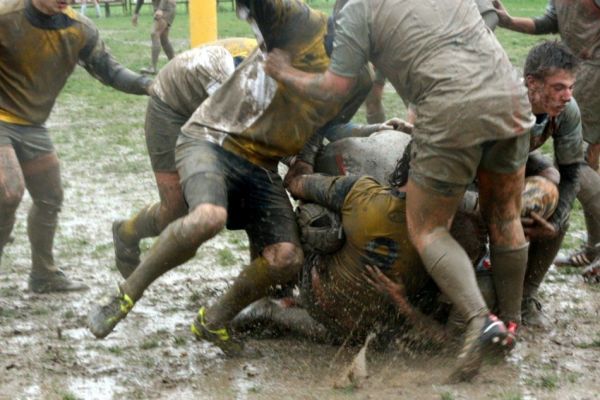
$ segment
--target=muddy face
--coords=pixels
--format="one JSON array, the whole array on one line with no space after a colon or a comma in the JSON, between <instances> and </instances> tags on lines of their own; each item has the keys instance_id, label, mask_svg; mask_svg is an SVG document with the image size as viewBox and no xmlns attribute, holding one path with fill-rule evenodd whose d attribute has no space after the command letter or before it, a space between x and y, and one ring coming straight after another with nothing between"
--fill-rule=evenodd
<instances>
[{"instance_id":1,"label":"muddy face","mask_svg":"<svg viewBox=\"0 0 600 400\"><path fill-rule=\"evenodd\" d=\"M548 76L543 79L538 79L531 76L527 76L527 84L529 91L529 97L532 105L532 109L535 114L541 114L546 113L550 117L554 117L562 112L572 97L573 88L575 83L575 75L570 71L559 69L555 73Z\"/></svg>"}]
</instances>

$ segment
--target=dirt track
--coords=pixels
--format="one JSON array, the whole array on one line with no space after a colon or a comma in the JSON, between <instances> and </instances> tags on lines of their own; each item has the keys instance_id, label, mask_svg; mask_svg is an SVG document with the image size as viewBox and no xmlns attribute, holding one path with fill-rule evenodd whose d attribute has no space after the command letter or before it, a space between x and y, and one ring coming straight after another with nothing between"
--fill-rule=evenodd
<instances>
[{"instance_id":1,"label":"dirt track","mask_svg":"<svg viewBox=\"0 0 600 400\"><path fill-rule=\"evenodd\" d=\"M453 363L450 356L395 351L384 354L370 354L368 365L371 376L361 389L333 389L332 384L352 355L345 352L335 358L338 348L308 343L292 338L249 341L247 354L240 359L228 360L214 347L194 341L188 327L198 307L218 294L247 258L247 243L243 233L226 232L204 246L193 261L168 274L151 287L126 320L106 340L96 340L83 326L90 304L115 285L118 275L112 264L111 220L124 217L156 197L149 164L144 153L140 119L130 118L137 128L130 134L139 139L139 147L132 149L112 143L108 147L94 134L106 130L99 119L86 142L70 135L78 120L68 114L67 98L49 122L64 162L65 204L56 243L56 259L69 275L84 281L93 288L87 294L35 295L26 291L29 268L29 252L24 223L30 200L26 198L19 211L14 242L6 248L0 272L0 399L109 399L113 398L288 399L377 399L386 398L421 399L600 399L600 318L600 288L586 285L577 274L552 270L542 290L545 309L555 328L548 332L523 332L521 341L507 363L487 364L474 384L444 385ZM143 115L144 101L135 99L132 114ZM93 150L80 158L74 155L81 148Z\"/></svg>"}]
</instances>

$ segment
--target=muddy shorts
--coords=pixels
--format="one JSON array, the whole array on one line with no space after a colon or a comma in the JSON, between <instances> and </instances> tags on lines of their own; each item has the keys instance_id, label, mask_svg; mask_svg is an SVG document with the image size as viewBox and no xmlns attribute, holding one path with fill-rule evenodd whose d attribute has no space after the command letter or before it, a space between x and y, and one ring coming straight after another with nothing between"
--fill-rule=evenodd
<instances>
[{"instance_id":1,"label":"muddy shorts","mask_svg":"<svg viewBox=\"0 0 600 400\"><path fill-rule=\"evenodd\" d=\"M165 103L157 97L153 96L149 99L146 113L145 126L145 134L147 147L153 171L158 172L172 172L177 170L175 160L175 149L178 136L182 127L187 120L187 118L175 112Z\"/></svg>"},{"instance_id":2,"label":"muddy shorts","mask_svg":"<svg viewBox=\"0 0 600 400\"><path fill-rule=\"evenodd\" d=\"M525 177L540 175L539 174L543 171L554 166L552 159L538 151L535 151L529 154L526 164Z\"/></svg>"},{"instance_id":3,"label":"muddy shorts","mask_svg":"<svg viewBox=\"0 0 600 400\"><path fill-rule=\"evenodd\" d=\"M41 126L35 126L12 124L0 121L0 146L11 145L15 151L18 159L21 163L34 159L38 157L56 151L46 128Z\"/></svg>"},{"instance_id":4,"label":"muddy shorts","mask_svg":"<svg viewBox=\"0 0 600 400\"><path fill-rule=\"evenodd\" d=\"M176 2L172 0L173 1L167 1L165 7L161 9L163 12L163 20L167 22L168 26L171 26L175 18L176 12Z\"/></svg>"},{"instance_id":5,"label":"muddy shorts","mask_svg":"<svg viewBox=\"0 0 600 400\"><path fill-rule=\"evenodd\" d=\"M576 99L580 109L581 115L584 140L589 143L594 144L600 143L600 66L583 63L578 72L573 94Z\"/></svg>"},{"instance_id":6,"label":"muddy shorts","mask_svg":"<svg viewBox=\"0 0 600 400\"><path fill-rule=\"evenodd\" d=\"M442 148L414 139L411 146L410 177L419 185L446 196L455 196L463 192L474 179L479 168L493 172L507 174L515 172L525 164L529 153L529 133L508 139L489 141L474 146L463 148Z\"/></svg>"},{"instance_id":7,"label":"muddy shorts","mask_svg":"<svg viewBox=\"0 0 600 400\"><path fill-rule=\"evenodd\" d=\"M246 229L254 249L263 249L269 245L284 242L290 242L300 247L299 234L294 212L280 177L277 173L260 167L224 149L218 145L201 139L191 138L182 133L178 139L176 151L176 161L185 197L190 210L201 204L207 203L225 207L228 212L227 229Z\"/></svg>"}]
</instances>

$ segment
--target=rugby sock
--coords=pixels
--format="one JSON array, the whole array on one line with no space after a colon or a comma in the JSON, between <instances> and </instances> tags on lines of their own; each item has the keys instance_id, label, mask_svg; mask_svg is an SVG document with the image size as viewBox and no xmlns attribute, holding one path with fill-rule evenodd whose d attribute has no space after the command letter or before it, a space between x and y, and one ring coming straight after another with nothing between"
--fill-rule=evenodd
<instances>
[{"instance_id":1,"label":"rugby sock","mask_svg":"<svg viewBox=\"0 0 600 400\"><path fill-rule=\"evenodd\" d=\"M222 327L235 317L240 311L253 302L267 295L269 288L276 283L269 272L270 268L268 261L260 255L244 268L228 289L214 304L207 308L206 315L207 327L211 328L218 328Z\"/></svg>"},{"instance_id":2,"label":"rugby sock","mask_svg":"<svg viewBox=\"0 0 600 400\"><path fill-rule=\"evenodd\" d=\"M151 55L151 59L152 67L154 72L157 72L157 67L158 59L161 49L161 45L159 36L153 33L151 38L152 40Z\"/></svg>"},{"instance_id":3,"label":"rugby sock","mask_svg":"<svg viewBox=\"0 0 600 400\"><path fill-rule=\"evenodd\" d=\"M175 267L182 264L192 258L196 254L199 244L181 237L181 227L183 218L180 218L165 228L140 264L127 279L127 280L120 285L122 292L127 295L135 302L140 298L145 290L152 282L165 273ZM204 238L201 242L208 238Z\"/></svg>"},{"instance_id":4,"label":"rugby sock","mask_svg":"<svg viewBox=\"0 0 600 400\"><path fill-rule=\"evenodd\" d=\"M477 316L487 312L487 308L476 281L473 266L467 254L462 248L444 228L438 238L426 246L421 257L426 269L444 294L449 298L460 314L468 321Z\"/></svg>"},{"instance_id":5,"label":"rugby sock","mask_svg":"<svg viewBox=\"0 0 600 400\"><path fill-rule=\"evenodd\" d=\"M27 232L31 247L32 267L31 276L42 278L53 274L57 269L54 263L53 252L53 244L58 221L58 214L61 208L62 198L62 193L59 167L36 173L30 173L25 176L27 188L33 200L33 204L29 210L27 224Z\"/></svg>"},{"instance_id":6,"label":"rugby sock","mask_svg":"<svg viewBox=\"0 0 600 400\"><path fill-rule=\"evenodd\" d=\"M493 270L493 275L497 298L500 317L506 322L512 321L520 325L521 319L521 305L523 290L524 279L527 265L529 242L517 248L510 248L503 246L490 245L490 257Z\"/></svg>"},{"instance_id":7,"label":"rugby sock","mask_svg":"<svg viewBox=\"0 0 600 400\"><path fill-rule=\"evenodd\" d=\"M133 246L137 245L141 239L148 237L154 237L160 234L157 224L160 212L161 203L159 202L145 207L131 218L123 222L119 228L118 234L122 241L129 246Z\"/></svg>"},{"instance_id":8,"label":"rugby sock","mask_svg":"<svg viewBox=\"0 0 600 400\"><path fill-rule=\"evenodd\" d=\"M566 230L566 229L559 233L557 237L552 239L539 241L533 241L530 243L527 267L524 282L523 296L527 297L535 295L547 272L558 252L561 246Z\"/></svg>"},{"instance_id":9,"label":"rugby sock","mask_svg":"<svg viewBox=\"0 0 600 400\"><path fill-rule=\"evenodd\" d=\"M98 3L96 3L95 6L96 15L99 19L101 15L100 7Z\"/></svg>"}]
</instances>

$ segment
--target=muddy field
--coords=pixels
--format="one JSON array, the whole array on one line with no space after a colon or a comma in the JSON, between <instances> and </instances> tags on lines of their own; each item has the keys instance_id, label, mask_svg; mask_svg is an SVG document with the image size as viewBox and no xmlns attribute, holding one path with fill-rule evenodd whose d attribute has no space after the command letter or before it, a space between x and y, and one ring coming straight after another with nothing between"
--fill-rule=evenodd
<instances>
[{"instance_id":1,"label":"muddy field","mask_svg":"<svg viewBox=\"0 0 600 400\"><path fill-rule=\"evenodd\" d=\"M360 388L333 389L333 384L357 350L310 343L292 337L248 340L246 353L238 359L226 359L218 349L194 340L188 328L200 304L210 302L247 261L248 244L243 232L225 232L202 247L195 259L158 280L114 333L99 341L86 330L85 321L91 304L116 287L119 276L114 266L110 227L113 219L126 217L157 197L144 147L142 126L146 100L139 97L115 96L78 70L56 107L48 124L61 158L65 193L65 202L56 241L56 260L69 276L86 282L92 289L84 294L36 295L27 291L30 252L25 232L26 213L31 201L27 197L20 208L13 243L6 247L0 270L0 399L393 399L600 399L600 286L586 285L575 270L551 270L541 292L545 310L554 327L546 332L522 330L520 343L507 361L486 363L479 377L471 384L448 385L444 383L453 366L453 355L409 350L397 346L384 353L369 353L367 364L370 376ZM583 239L581 211L577 210L563 252L580 245ZM174 42L179 51L188 45L182 40ZM145 62L148 52L146 47L140 62ZM102 33L111 40L110 29ZM121 59L129 56L123 51Z\"/></svg>"}]
</instances>

